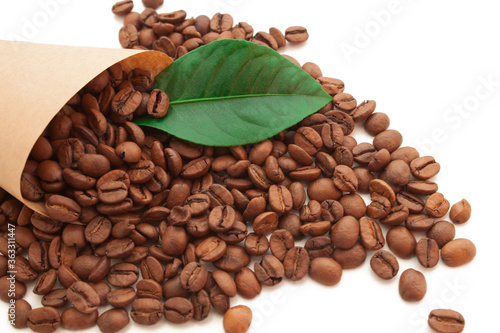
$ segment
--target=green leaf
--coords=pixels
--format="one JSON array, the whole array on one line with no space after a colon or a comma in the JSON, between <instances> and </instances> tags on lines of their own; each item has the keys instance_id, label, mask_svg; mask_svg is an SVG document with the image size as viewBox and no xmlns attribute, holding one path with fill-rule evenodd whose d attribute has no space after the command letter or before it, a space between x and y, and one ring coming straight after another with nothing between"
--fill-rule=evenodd
<instances>
[{"instance_id":1,"label":"green leaf","mask_svg":"<svg viewBox=\"0 0 500 333\"><path fill-rule=\"evenodd\" d=\"M238 40L219 40L194 50L175 61L156 77L154 87L166 92L170 100L170 107L166 116L162 119L142 118L135 121L138 125L153 127L162 130L182 139L196 143L213 146L232 146L258 142L274 135L298 122L330 102L331 98L310 75L272 49L249 42Z\"/></svg>"}]
</instances>

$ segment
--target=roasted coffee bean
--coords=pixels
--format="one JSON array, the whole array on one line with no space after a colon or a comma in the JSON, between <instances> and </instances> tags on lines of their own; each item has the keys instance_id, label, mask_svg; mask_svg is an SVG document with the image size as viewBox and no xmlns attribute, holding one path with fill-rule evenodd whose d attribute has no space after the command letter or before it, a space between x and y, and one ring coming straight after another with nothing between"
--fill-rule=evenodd
<instances>
[{"instance_id":1,"label":"roasted coffee bean","mask_svg":"<svg viewBox=\"0 0 500 333\"><path fill-rule=\"evenodd\" d=\"M419 262L423 267L432 267L436 266L439 260L439 247L436 241L432 239L423 237L419 240L416 246L416 255Z\"/></svg>"},{"instance_id":2,"label":"roasted coffee bean","mask_svg":"<svg viewBox=\"0 0 500 333\"><path fill-rule=\"evenodd\" d=\"M230 297L234 297L236 295L237 291L237 287L235 282L233 278L227 272L220 270L216 270L212 272L212 276L216 285L228 296Z\"/></svg>"},{"instance_id":3,"label":"roasted coffee bean","mask_svg":"<svg viewBox=\"0 0 500 333\"><path fill-rule=\"evenodd\" d=\"M381 229L377 222L371 219L366 217L362 217L359 221L360 229L360 237L362 245L368 250L378 250L385 245L385 240Z\"/></svg>"},{"instance_id":4,"label":"roasted coffee bean","mask_svg":"<svg viewBox=\"0 0 500 333\"><path fill-rule=\"evenodd\" d=\"M402 135L398 131L394 130L386 130L380 133L373 139L373 144L377 150L385 148L391 153L401 146L402 140Z\"/></svg>"},{"instance_id":5,"label":"roasted coffee bean","mask_svg":"<svg viewBox=\"0 0 500 333\"><path fill-rule=\"evenodd\" d=\"M163 310L164 314L166 320L175 323L184 323L190 320L193 316L193 311L194 311L192 303L188 299L180 297L174 297L170 298L165 302Z\"/></svg>"},{"instance_id":6,"label":"roasted coffee bean","mask_svg":"<svg viewBox=\"0 0 500 333\"><path fill-rule=\"evenodd\" d=\"M254 272L250 269L244 266L240 271L235 274L234 279L238 293L244 297L250 299L255 298L261 291L262 287Z\"/></svg>"},{"instance_id":7,"label":"roasted coffee bean","mask_svg":"<svg viewBox=\"0 0 500 333\"><path fill-rule=\"evenodd\" d=\"M258 256L262 255L268 251L269 247L269 242L266 236L264 235L259 235L255 233L251 233L246 236L244 244L245 248L245 249L250 255L254 256Z\"/></svg>"},{"instance_id":8,"label":"roasted coffee bean","mask_svg":"<svg viewBox=\"0 0 500 333\"><path fill-rule=\"evenodd\" d=\"M207 278L208 272L204 265L196 262L191 262L185 266L180 274L180 278L181 284L185 289L191 292L197 292L202 289L206 282Z\"/></svg>"},{"instance_id":9,"label":"roasted coffee bean","mask_svg":"<svg viewBox=\"0 0 500 333\"><path fill-rule=\"evenodd\" d=\"M424 208L428 215L437 218L443 217L448 211L450 207L449 201L445 198L442 193L436 192L428 197L425 203Z\"/></svg>"},{"instance_id":10,"label":"roasted coffee bean","mask_svg":"<svg viewBox=\"0 0 500 333\"><path fill-rule=\"evenodd\" d=\"M210 289L209 292L210 301L214 309L218 312L222 314L226 313L230 306L230 298L221 290L219 286L216 285Z\"/></svg>"},{"instance_id":11,"label":"roasted coffee bean","mask_svg":"<svg viewBox=\"0 0 500 333\"><path fill-rule=\"evenodd\" d=\"M333 253L333 249L334 247L330 237L326 236L318 236L310 238L305 244L304 247L308 252L310 259L312 260L319 257L330 257Z\"/></svg>"},{"instance_id":12,"label":"roasted coffee bean","mask_svg":"<svg viewBox=\"0 0 500 333\"><path fill-rule=\"evenodd\" d=\"M358 243L349 249L345 250L338 248L334 249L332 256L335 261L338 262L343 269L355 268L360 266L365 261L366 257L366 249L360 244Z\"/></svg>"},{"instance_id":13,"label":"roasted coffee bean","mask_svg":"<svg viewBox=\"0 0 500 333\"><path fill-rule=\"evenodd\" d=\"M345 165L339 165L335 168L334 175L334 181L333 181L335 185L339 190L353 193L357 191L358 185L358 180L351 168ZM331 198L335 200L340 199L340 196L337 198Z\"/></svg>"},{"instance_id":14,"label":"roasted coffee bean","mask_svg":"<svg viewBox=\"0 0 500 333\"><path fill-rule=\"evenodd\" d=\"M260 214L254 219L253 226L254 232L258 234L267 234L277 229L279 220L279 217L277 213L273 212L265 212Z\"/></svg>"},{"instance_id":15,"label":"roasted coffee bean","mask_svg":"<svg viewBox=\"0 0 500 333\"><path fill-rule=\"evenodd\" d=\"M406 227L402 226L397 226L390 229L387 233L386 237L387 243L390 249L398 256L405 259L412 257L415 253L416 244L416 240L414 236Z\"/></svg>"},{"instance_id":16,"label":"roasted coffee bean","mask_svg":"<svg viewBox=\"0 0 500 333\"><path fill-rule=\"evenodd\" d=\"M321 205L318 201L314 200L310 200L309 202L300 209L300 220L304 222L312 222L317 220L321 215L322 210Z\"/></svg>"},{"instance_id":17,"label":"roasted coffee bean","mask_svg":"<svg viewBox=\"0 0 500 333\"><path fill-rule=\"evenodd\" d=\"M136 291L131 287L122 288L118 289L112 291L106 295L106 300L108 304L116 308L124 308L133 302L137 295ZM143 281L145 280L140 280Z\"/></svg>"},{"instance_id":18,"label":"roasted coffee bean","mask_svg":"<svg viewBox=\"0 0 500 333\"><path fill-rule=\"evenodd\" d=\"M323 75L318 65L312 62L307 62L302 65L302 69L312 76L315 79L319 78L317 77L322 77Z\"/></svg>"},{"instance_id":19,"label":"roasted coffee bean","mask_svg":"<svg viewBox=\"0 0 500 333\"><path fill-rule=\"evenodd\" d=\"M427 237L435 240L439 246L441 248L450 241L454 239L455 235L455 228L453 224L447 221L442 220L435 223L427 232Z\"/></svg>"},{"instance_id":20,"label":"roasted coffee bean","mask_svg":"<svg viewBox=\"0 0 500 333\"><path fill-rule=\"evenodd\" d=\"M133 8L133 1L131 0L123 0L125 1L120 1L116 3L112 6L112 12L116 15L123 16L131 12Z\"/></svg>"},{"instance_id":21,"label":"roasted coffee bean","mask_svg":"<svg viewBox=\"0 0 500 333\"><path fill-rule=\"evenodd\" d=\"M391 253L387 251L383 250L378 250L373 256L370 261L370 265L375 274L381 278L387 280L391 279L397 275L399 270L399 264L395 256Z\"/></svg>"},{"instance_id":22,"label":"roasted coffee bean","mask_svg":"<svg viewBox=\"0 0 500 333\"><path fill-rule=\"evenodd\" d=\"M405 226L411 231L426 231L430 229L433 225L434 223L434 219L425 214L410 214L405 223Z\"/></svg>"},{"instance_id":23,"label":"roasted coffee bean","mask_svg":"<svg viewBox=\"0 0 500 333\"><path fill-rule=\"evenodd\" d=\"M310 261L309 256L306 249L300 246L296 246L288 250L283 261L285 272L285 276L290 279L294 281L301 280L307 273L309 266Z\"/></svg>"},{"instance_id":24,"label":"roasted coffee bean","mask_svg":"<svg viewBox=\"0 0 500 333\"><path fill-rule=\"evenodd\" d=\"M388 116L384 113L379 112L375 112L370 115L365 121L363 125L367 133L373 136L375 136L384 131L388 129L390 124L390 120Z\"/></svg>"},{"instance_id":25,"label":"roasted coffee bean","mask_svg":"<svg viewBox=\"0 0 500 333\"><path fill-rule=\"evenodd\" d=\"M476 254L476 248L473 242L467 239L462 238L449 241L442 247L441 252L441 258L446 265L452 267L457 267L468 263L473 260Z\"/></svg>"},{"instance_id":26,"label":"roasted coffee bean","mask_svg":"<svg viewBox=\"0 0 500 333\"><path fill-rule=\"evenodd\" d=\"M193 319L197 321L203 320L207 318L210 312L211 306L210 299L208 293L204 290L200 290L199 292L191 296L191 302L193 306Z\"/></svg>"},{"instance_id":27,"label":"roasted coffee bean","mask_svg":"<svg viewBox=\"0 0 500 333\"><path fill-rule=\"evenodd\" d=\"M292 195L286 187L282 185L276 186L278 185L271 185L269 188L269 203L273 211L280 215L287 213L292 209L293 205L293 200Z\"/></svg>"},{"instance_id":28,"label":"roasted coffee bean","mask_svg":"<svg viewBox=\"0 0 500 333\"><path fill-rule=\"evenodd\" d=\"M440 164L436 162L432 156L424 156L422 157L418 157L414 159L410 162L410 166L412 175L417 179L426 180L436 175L440 170Z\"/></svg>"},{"instance_id":29,"label":"roasted coffee bean","mask_svg":"<svg viewBox=\"0 0 500 333\"><path fill-rule=\"evenodd\" d=\"M328 221L317 221L319 222L314 222L303 224L305 225L300 226L299 231L303 234L307 236L313 237L322 235L326 234L331 227L331 223Z\"/></svg>"},{"instance_id":30,"label":"roasted coffee bean","mask_svg":"<svg viewBox=\"0 0 500 333\"><path fill-rule=\"evenodd\" d=\"M352 151L347 147L343 146L338 146L340 147L335 148L333 155L334 160L335 160L338 165L344 165L350 167L354 166L353 165L354 159Z\"/></svg>"},{"instance_id":31,"label":"roasted coffee bean","mask_svg":"<svg viewBox=\"0 0 500 333\"><path fill-rule=\"evenodd\" d=\"M229 272L233 272L235 273L239 271L244 267L248 265L250 261L250 257L243 247L235 245L228 245L224 254L220 259L214 262L214 265L219 269Z\"/></svg>"},{"instance_id":32,"label":"roasted coffee bean","mask_svg":"<svg viewBox=\"0 0 500 333\"><path fill-rule=\"evenodd\" d=\"M323 143L321 136L314 130L310 127L301 127L295 132L294 140L295 144L302 148L310 155L314 155L322 147Z\"/></svg>"},{"instance_id":33,"label":"roasted coffee bean","mask_svg":"<svg viewBox=\"0 0 500 333\"><path fill-rule=\"evenodd\" d=\"M294 144L289 144L287 147L288 152L291 157L294 161L303 165L308 166L306 165L311 165L314 161L312 156L303 148L298 145ZM295 171L297 169L296 162L295 164L293 170L289 170L291 171Z\"/></svg>"},{"instance_id":34,"label":"roasted coffee bean","mask_svg":"<svg viewBox=\"0 0 500 333\"><path fill-rule=\"evenodd\" d=\"M391 204L389 200L387 198L374 193L371 197L372 201L367 207L367 215L375 219L383 219L389 215L391 208Z\"/></svg>"},{"instance_id":35,"label":"roasted coffee bean","mask_svg":"<svg viewBox=\"0 0 500 333\"><path fill-rule=\"evenodd\" d=\"M338 201L329 199L324 201L321 204L321 218L328 221L332 223L336 223L339 219L343 217L344 213L344 208Z\"/></svg>"},{"instance_id":36,"label":"roasted coffee bean","mask_svg":"<svg viewBox=\"0 0 500 333\"><path fill-rule=\"evenodd\" d=\"M126 287L130 286L136 282L138 278L139 274L139 270L135 265L128 263L118 263L111 266L111 267L107 277L109 284L116 287Z\"/></svg>"},{"instance_id":37,"label":"roasted coffee bean","mask_svg":"<svg viewBox=\"0 0 500 333\"><path fill-rule=\"evenodd\" d=\"M309 274L312 279L324 285L331 286L336 285L340 281L342 274L342 269L341 265L331 258L321 257L320 258L316 258L311 261L309 269Z\"/></svg>"},{"instance_id":38,"label":"roasted coffee bean","mask_svg":"<svg viewBox=\"0 0 500 333\"><path fill-rule=\"evenodd\" d=\"M344 195L339 201L342 206L343 206L344 210L344 215L348 216L349 215L354 217L358 219L364 216L366 212L367 208L365 203L363 199L360 195L356 193L351 193L353 194Z\"/></svg>"},{"instance_id":39,"label":"roasted coffee bean","mask_svg":"<svg viewBox=\"0 0 500 333\"><path fill-rule=\"evenodd\" d=\"M462 200L456 203L451 207L450 212L450 218L453 223L460 224L467 222L470 218L471 214L471 206L469 202L465 199L462 199Z\"/></svg>"},{"instance_id":40,"label":"roasted coffee bean","mask_svg":"<svg viewBox=\"0 0 500 333\"><path fill-rule=\"evenodd\" d=\"M346 112L351 111L355 109L357 105L357 102L352 95L343 92L343 93L336 94L333 98L333 102L335 107L336 107L340 110Z\"/></svg>"},{"instance_id":41,"label":"roasted coffee bean","mask_svg":"<svg viewBox=\"0 0 500 333\"><path fill-rule=\"evenodd\" d=\"M27 324L29 328L35 332L44 333L50 333L55 331L59 328L61 321L60 315L57 309L50 307L42 307L40 308L35 308L29 312L28 317Z\"/></svg>"},{"instance_id":42,"label":"roasted coffee bean","mask_svg":"<svg viewBox=\"0 0 500 333\"><path fill-rule=\"evenodd\" d=\"M396 194L395 194L393 189L384 181L380 179L375 179L369 182L369 190L370 194L377 193L377 194L386 197L390 202L392 206L396 201Z\"/></svg>"},{"instance_id":43,"label":"roasted coffee bean","mask_svg":"<svg viewBox=\"0 0 500 333\"><path fill-rule=\"evenodd\" d=\"M252 313L251 309L244 305L237 305L227 310L224 316L223 321L223 325L225 332L230 333L243 333L247 331L251 323L252 317Z\"/></svg>"},{"instance_id":44,"label":"roasted coffee bean","mask_svg":"<svg viewBox=\"0 0 500 333\"><path fill-rule=\"evenodd\" d=\"M215 32L220 33L230 30L233 25L233 19L231 15L227 14L216 13L212 18L210 22L210 29Z\"/></svg>"},{"instance_id":45,"label":"roasted coffee bean","mask_svg":"<svg viewBox=\"0 0 500 333\"><path fill-rule=\"evenodd\" d=\"M120 43L123 48L132 48L138 44L138 32L136 27L132 24L127 24L119 30L119 39Z\"/></svg>"},{"instance_id":46,"label":"roasted coffee bean","mask_svg":"<svg viewBox=\"0 0 500 333\"><path fill-rule=\"evenodd\" d=\"M399 283L399 292L402 298L406 301L413 302L422 300L426 293L427 289L427 285L426 280L423 274L416 270L410 268L404 271L401 276Z\"/></svg>"},{"instance_id":47,"label":"roasted coffee bean","mask_svg":"<svg viewBox=\"0 0 500 333\"><path fill-rule=\"evenodd\" d=\"M130 316L133 321L141 325L153 325L159 322L163 316L163 308L161 302L158 300L150 298L140 298L132 301Z\"/></svg>"},{"instance_id":48,"label":"roasted coffee bean","mask_svg":"<svg viewBox=\"0 0 500 333\"><path fill-rule=\"evenodd\" d=\"M285 230L275 230L271 235L269 243L269 246L273 255L281 261L284 260L287 253L290 249L294 247L294 240L293 236L289 231Z\"/></svg>"},{"instance_id":49,"label":"roasted coffee bean","mask_svg":"<svg viewBox=\"0 0 500 333\"><path fill-rule=\"evenodd\" d=\"M309 35L306 28L299 26L294 26L287 28L285 32L285 37L288 42L295 43L301 43L306 41L309 37Z\"/></svg>"},{"instance_id":50,"label":"roasted coffee bean","mask_svg":"<svg viewBox=\"0 0 500 333\"><path fill-rule=\"evenodd\" d=\"M430 181L420 180L418 181L409 181L409 182L406 186L408 192L419 195L429 195L435 193L438 189L438 185L435 183Z\"/></svg>"},{"instance_id":51,"label":"roasted coffee bean","mask_svg":"<svg viewBox=\"0 0 500 333\"><path fill-rule=\"evenodd\" d=\"M15 257L14 266L12 270L12 271L16 272L16 274L15 278L19 281L24 283L36 280L38 276L38 272L33 269L30 265L28 260L25 258L21 256L17 256Z\"/></svg>"},{"instance_id":52,"label":"roasted coffee bean","mask_svg":"<svg viewBox=\"0 0 500 333\"><path fill-rule=\"evenodd\" d=\"M405 185L409 182L411 174L410 172L410 168L407 163L402 160L394 160L388 164L385 170L385 174L388 181L396 185Z\"/></svg>"},{"instance_id":53,"label":"roasted coffee bean","mask_svg":"<svg viewBox=\"0 0 500 333\"><path fill-rule=\"evenodd\" d=\"M97 310L98 305L100 304L100 300L98 295L94 289L88 284L82 281L77 281L70 286L67 291L67 298L70 303L80 312L88 314L93 312Z\"/></svg>"},{"instance_id":54,"label":"roasted coffee bean","mask_svg":"<svg viewBox=\"0 0 500 333\"><path fill-rule=\"evenodd\" d=\"M165 273L163 267L159 261L155 258L151 256L147 256L141 263L140 268L143 279L150 279L155 281L158 283L163 283Z\"/></svg>"},{"instance_id":55,"label":"roasted coffee bean","mask_svg":"<svg viewBox=\"0 0 500 333\"><path fill-rule=\"evenodd\" d=\"M57 280L57 274L56 270L52 269L41 274L38 279L33 289L33 293L40 295L43 295L51 291L55 284Z\"/></svg>"},{"instance_id":56,"label":"roasted coffee bean","mask_svg":"<svg viewBox=\"0 0 500 333\"><path fill-rule=\"evenodd\" d=\"M306 195L304 187L300 182L293 182L293 183L289 185L289 190L292 196L293 202L292 208L296 209L301 209L304 204L306 197Z\"/></svg>"},{"instance_id":57,"label":"roasted coffee bean","mask_svg":"<svg viewBox=\"0 0 500 333\"><path fill-rule=\"evenodd\" d=\"M99 316L97 320L97 325L102 333L114 333L119 331L125 327L129 324L129 318L127 310L123 309L110 309Z\"/></svg>"},{"instance_id":58,"label":"roasted coffee bean","mask_svg":"<svg viewBox=\"0 0 500 333\"><path fill-rule=\"evenodd\" d=\"M376 102L372 100L368 100L361 103L352 111L350 115L352 116L354 121L363 121L367 119L374 111L376 107Z\"/></svg>"},{"instance_id":59,"label":"roasted coffee bean","mask_svg":"<svg viewBox=\"0 0 500 333\"><path fill-rule=\"evenodd\" d=\"M90 313L83 313L74 308L75 307L71 307L64 310L61 314L60 318L62 327L68 330L82 330L87 329L92 327L96 324L98 316L98 311L96 310Z\"/></svg>"},{"instance_id":60,"label":"roasted coffee bean","mask_svg":"<svg viewBox=\"0 0 500 333\"><path fill-rule=\"evenodd\" d=\"M43 272L47 271L51 268L49 260L49 247L48 243L33 241L29 247L28 256L29 262L31 267L35 270L39 272ZM17 227L17 232L18 234L21 227Z\"/></svg>"},{"instance_id":61,"label":"roasted coffee bean","mask_svg":"<svg viewBox=\"0 0 500 333\"><path fill-rule=\"evenodd\" d=\"M137 291L137 297L140 298L150 298L154 299L161 300L162 296L162 289L161 285L157 282L153 280L149 279L144 279L139 281L136 285Z\"/></svg>"},{"instance_id":62,"label":"roasted coffee bean","mask_svg":"<svg viewBox=\"0 0 500 333\"><path fill-rule=\"evenodd\" d=\"M81 207L73 200L67 197L59 195L51 195L46 199L45 206L47 214L52 218L62 222L73 222L77 221L80 215L81 211Z\"/></svg>"},{"instance_id":63,"label":"roasted coffee bean","mask_svg":"<svg viewBox=\"0 0 500 333\"><path fill-rule=\"evenodd\" d=\"M16 300L22 299L26 293L26 286L24 283L17 280L11 281L8 276L4 276L0 278L0 300L1 300L7 303L10 302L11 299Z\"/></svg>"},{"instance_id":64,"label":"roasted coffee bean","mask_svg":"<svg viewBox=\"0 0 500 333\"><path fill-rule=\"evenodd\" d=\"M32 309L31 305L24 299L19 299L14 302L10 303L9 310L9 321L14 328L27 328L28 317L29 313Z\"/></svg>"},{"instance_id":65,"label":"roasted coffee bean","mask_svg":"<svg viewBox=\"0 0 500 333\"><path fill-rule=\"evenodd\" d=\"M58 288L52 290L47 293L42 297L41 304L46 307L48 307L61 308L65 306L67 302L66 292L66 288Z\"/></svg>"},{"instance_id":66,"label":"roasted coffee bean","mask_svg":"<svg viewBox=\"0 0 500 333\"><path fill-rule=\"evenodd\" d=\"M396 199L398 203L399 204L408 207L409 212L415 214L419 213L423 210L425 202L419 197L410 193L402 191L396 195Z\"/></svg>"},{"instance_id":67,"label":"roasted coffee bean","mask_svg":"<svg viewBox=\"0 0 500 333\"><path fill-rule=\"evenodd\" d=\"M200 259L204 261L211 262L215 261L221 258L225 254L227 247L226 243L218 237L212 236L202 241L196 248L196 254Z\"/></svg>"},{"instance_id":68,"label":"roasted coffee bean","mask_svg":"<svg viewBox=\"0 0 500 333\"><path fill-rule=\"evenodd\" d=\"M418 151L414 148L412 147L401 147L391 153L391 159L392 161L397 160L402 160L407 163L410 164L412 161L420 156Z\"/></svg>"},{"instance_id":69,"label":"roasted coffee bean","mask_svg":"<svg viewBox=\"0 0 500 333\"><path fill-rule=\"evenodd\" d=\"M345 216L340 219L337 223L332 226L331 233L331 239L334 245L339 248L344 249L348 249L353 247L356 243L358 239L360 232L360 226L358 220L351 216Z\"/></svg>"},{"instance_id":70,"label":"roasted coffee bean","mask_svg":"<svg viewBox=\"0 0 500 333\"><path fill-rule=\"evenodd\" d=\"M254 268L255 274L260 283L264 285L271 286L275 285L281 282L284 276L284 269L283 265L279 259L272 255L265 255L260 262L254 264Z\"/></svg>"},{"instance_id":71,"label":"roasted coffee bean","mask_svg":"<svg viewBox=\"0 0 500 333\"><path fill-rule=\"evenodd\" d=\"M187 245L188 241L188 237L186 232L184 228L175 226L168 226L165 231L162 235L162 250L168 255L174 256L181 255L184 251Z\"/></svg>"},{"instance_id":72,"label":"roasted coffee bean","mask_svg":"<svg viewBox=\"0 0 500 333\"><path fill-rule=\"evenodd\" d=\"M465 320L461 314L453 310L445 309L435 309L430 312L428 319L428 324L430 328L439 333L459 333L463 331L465 326Z\"/></svg>"}]
</instances>

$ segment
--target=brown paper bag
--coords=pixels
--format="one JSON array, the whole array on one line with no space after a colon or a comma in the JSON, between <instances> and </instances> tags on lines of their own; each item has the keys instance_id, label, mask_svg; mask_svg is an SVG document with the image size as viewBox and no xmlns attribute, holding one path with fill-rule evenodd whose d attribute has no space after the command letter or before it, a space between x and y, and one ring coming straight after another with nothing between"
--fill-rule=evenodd
<instances>
[{"instance_id":1,"label":"brown paper bag","mask_svg":"<svg viewBox=\"0 0 500 333\"><path fill-rule=\"evenodd\" d=\"M52 45L5 41L0 41L0 186L31 208L40 213L45 214L44 205L23 199L20 189L21 174L32 147L40 135L51 120L68 100L98 74L119 61L126 71L137 67L150 70L156 75L173 62L168 56L160 52L135 50L94 48Z\"/></svg>"}]
</instances>

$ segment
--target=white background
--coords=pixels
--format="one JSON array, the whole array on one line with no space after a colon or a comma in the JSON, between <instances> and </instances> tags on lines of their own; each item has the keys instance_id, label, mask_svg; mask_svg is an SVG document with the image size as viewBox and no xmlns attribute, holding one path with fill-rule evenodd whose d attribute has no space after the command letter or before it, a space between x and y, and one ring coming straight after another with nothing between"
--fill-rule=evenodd
<instances>
[{"instance_id":1,"label":"white background","mask_svg":"<svg viewBox=\"0 0 500 333\"><path fill-rule=\"evenodd\" d=\"M205 14L210 16L219 11L231 14L236 22L247 21L258 31L274 26L283 30L292 25L304 25L311 37L305 45L281 50L302 62L313 61L321 67L324 75L341 79L346 83L346 91L355 96L359 102L365 99L376 99L378 109L391 117L391 127L404 133L404 145L418 146L422 155L433 154L441 165L441 172L437 179L440 191L453 203L465 197L473 206L473 216L468 223L457 227L457 237L470 238L477 245L477 258L465 267L451 269L441 263L433 269L421 269L416 259L400 260L401 272L410 266L423 271L427 279L428 293L419 303L406 303L398 295L398 277L388 282L379 280L369 269L370 252L363 267L345 271L341 281L336 287L324 287L307 278L297 283L287 281L274 288L264 287L261 295L252 301L236 296L231 305L246 304L254 311L251 332L430 332L426 324L427 315L432 308L452 308L462 313L466 320L466 332L492 332L497 326L499 290L497 244L500 226L496 212L498 207L495 195L498 184L498 137L500 94L500 79L498 35L500 24L496 2L491 0L461 1L400 0L328 1L210 0L184 1L167 0L160 12L185 9L190 17ZM123 21L110 13L113 1L25 0L21 1L2 1L0 5L0 39L28 40L33 42L118 48L118 31ZM222 332L222 316L212 313L205 322L177 326L164 321L153 327L129 326L125 331ZM32 295L27 297L34 307L39 306L39 298ZM360 131L355 133L359 141L372 140ZM16 331L6 324L6 315L0 325L10 332ZM142 3L136 0L136 10L142 10ZM1 303L0 312L6 313L6 305Z\"/></svg>"}]
</instances>

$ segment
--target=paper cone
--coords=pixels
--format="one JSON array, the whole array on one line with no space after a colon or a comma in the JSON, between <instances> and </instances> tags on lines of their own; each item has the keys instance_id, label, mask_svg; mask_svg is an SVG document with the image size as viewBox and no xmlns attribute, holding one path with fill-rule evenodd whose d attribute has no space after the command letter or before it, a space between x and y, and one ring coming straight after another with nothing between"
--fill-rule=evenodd
<instances>
[{"instance_id":1,"label":"paper cone","mask_svg":"<svg viewBox=\"0 0 500 333\"><path fill-rule=\"evenodd\" d=\"M24 199L21 194L20 181L22 172L32 147L44 129L70 98L96 76L109 67L120 62L126 72L137 67L151 71L156 75L173 62L170 57L160 52L136 50L91 48L4 41L0 41L0 186L31 208L40 213L45 214L44 205Z\"/></svg>"}]
</instances>

